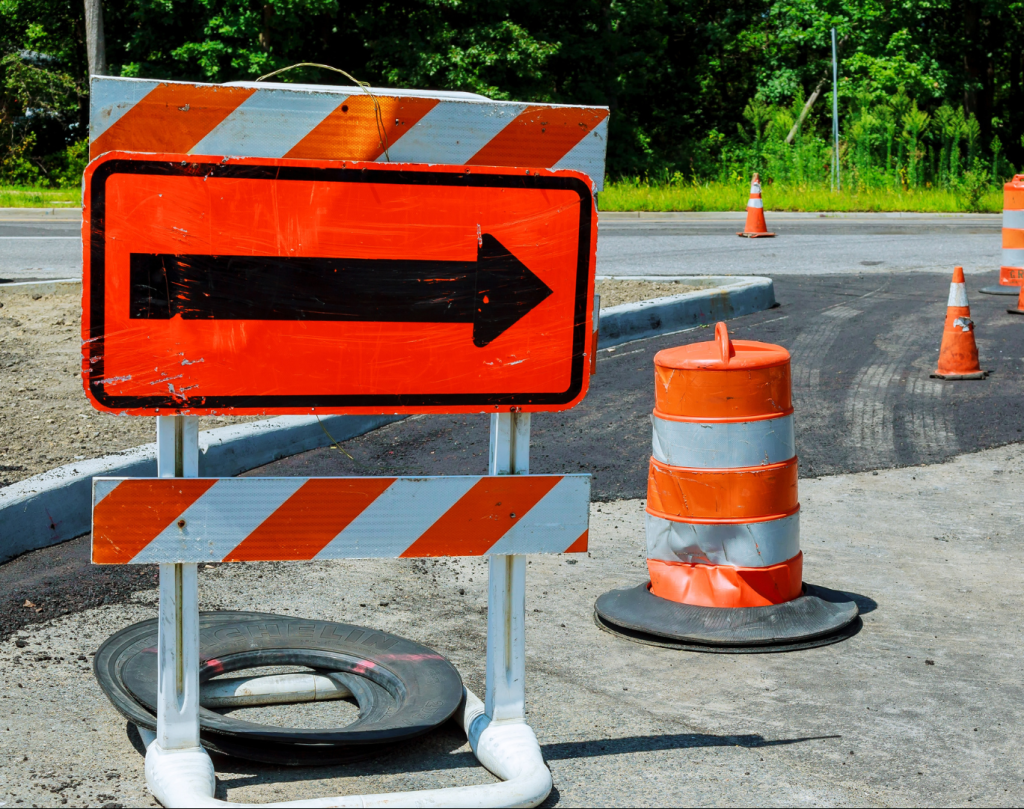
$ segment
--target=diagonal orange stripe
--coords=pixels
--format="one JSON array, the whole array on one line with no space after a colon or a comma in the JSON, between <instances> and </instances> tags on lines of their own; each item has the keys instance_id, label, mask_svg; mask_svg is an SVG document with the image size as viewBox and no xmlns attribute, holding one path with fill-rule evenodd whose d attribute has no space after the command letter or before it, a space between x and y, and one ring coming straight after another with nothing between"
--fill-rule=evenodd
<instances>
[{"instance_id":1,"label":"diagonal orange stripe","mask_svg":"<svg viewBox=\"0 0 1024 809\"><path fill-rule=\"evenodd\" d=\"M162 531L216 483L216 479L165 479L127 480L120 483L94 508L93 516L92 561L97 564L127 564Z\"/></svg>"},{"instance_id":2,"label":"diagonal orange stripe","mask_svg":"<svg viewBox=\"0 0 1024 809\"><path fill-rule=\"evenodd\" d=\"M394 482L395 478L339 478L335 479L310 479L225 557L224 561L310 560L314 557Z\"/></svg>"},{"instance_id":3,"label":"diagonal orange stripe","mask_svg":"<svg viewBox=\"0 0 1024 809\"><path fill-rule=\"evenodd\" d=\"M1020 249L1024 247L1024 229L1020 229L1002 228L1002 248Z\"/></svg>"},{"instance_id":4,"label":"diagonal orange stripe","mask_svg":"<svg viewBox=\"0 0 1024 809\"><path fill-rule=\"evenodd\" d=\"M474 486L403 553L400 557L476 556L484 554L561 480L561 476L535 477L503 476L484 477Z\"/></svg>"},{"instance_id":5,"label":"diagonal orange stripe","mask_svg":"<svg viewBox=\"0 0 1024 809\"><path fill-rule=\"evenodd\" d=\"M582 553L588 551L588 542L589 530L585 530L573 543L563 553Z\"/></svg>"},{"instance_id":6,"label":"diagonal orange stripe","mask_svg":"<svg viewBox=\"0 0 1024 809\"><path fill-rule=\"evenodd\" d=\"M549 168L553 166L595 128L608 114L607 110L593 109L582 109L577 107L559 108L532 106L527 108L468 161L466 165L476 165Z\"/></svg>"},{"instance_id":7,"label":"diagonal orange stripe","mask_svg":"<svg viewBox=\"0 0 1024 809\"><path fill-rule=\"evenodd\" d=\"M378 127L372 98L365 95L350 96L291 149L284 157L306 159L375 160L383 154L381 133L386 135L385 145L391 147L438 103L437 99L378 97L383 127Z\"/></svg>"},{"instance_id":8,"label":"diagonal orange stripe","mask_svg":"<svg viewBox=\"0 0 1024 809\"><path fill-rule=\"evenodd\" d=\"M161 84L152 90L90 145L90 158L115 150L146 152L187 153L239 106L256 91L251 88L212 86L198 86L187 84Z\"/></svg>"}]
</instances>

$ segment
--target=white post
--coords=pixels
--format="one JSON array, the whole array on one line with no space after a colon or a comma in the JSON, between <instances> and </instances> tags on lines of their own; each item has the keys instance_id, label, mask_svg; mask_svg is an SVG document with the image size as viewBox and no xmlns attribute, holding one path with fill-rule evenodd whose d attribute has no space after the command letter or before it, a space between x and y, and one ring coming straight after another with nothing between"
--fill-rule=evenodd
<instances>
[{"instance_id":1,"label":"white post","mask_svg":"<svg viewBox=\"0 0 1024 809\"><path fill-rule=\"evenodd\" d=\"M496 555L489 558L489 585L485 711L492 722L525 722L525 581L526 561L524 555ZM530 415L521 413L491 415L489 474L528 474L529 467Z\"/></svg>"},{"instance_id":2,"label":"white post","mask_svg":"<svg viewBox=\"0 0 1024 809\"><path fill-rule=\"evenodd\" d=\"M837 62L836 33L834 26L831 30L833 68L833 120L834 154L835 187L837 191L841 191L840 169L839 162L839 138L838 105Z\"/></svg>"},{"instance_id":3,"label":"white post","mask_svg":"<svg viewBox=\"0 0 1024 809\"><path fill-rule=\"evenodd\" d=\"M157 719L156 743L164 750L179 750L199 747L199 626L197 580L197 564L160 564L159 569L159 585ZM159 416L157 420L158 477L198 477L198 421L197 417Z\"/></svg>"}]
</instances>

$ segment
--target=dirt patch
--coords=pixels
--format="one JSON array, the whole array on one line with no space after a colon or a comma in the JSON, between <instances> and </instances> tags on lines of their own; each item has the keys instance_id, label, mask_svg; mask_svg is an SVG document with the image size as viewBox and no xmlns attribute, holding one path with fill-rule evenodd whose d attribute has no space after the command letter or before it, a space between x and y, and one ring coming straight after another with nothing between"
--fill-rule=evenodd
<instances>
[{"instance_id":1,"label":"dirt patch","mask_svg":"<svg viewBox=\"0 0 1024 809\"><path fill-rule=\"evenodd\" d=\"M0 486L5 486L31 476L77 460L96 457L155 441L155 427L153 419L110 415L93 410L83 390L80 373L80 285L67 284L56 292L40 295L0 289L0 467ZM251 418L210 417L200 419L200 430L255 419Z\"/></svg>"},{"instance_id":2,"label":"dirt patch","mask_svg":"<svg viewBox=\"0 0 1024 809\"><path fill-rule=\"evenodd\" d=\"M43 295L0 289L0 473L0 488L76 460L96 457L155 441L155 426L150 418L117 416L93 410L83 390L80 374L80 286L69 284ZM673 281L602 280L596 283L603 308L625 303L693 291L701 287ZM200 419L200 429L254 420L258 417L212 417Z\"/></svg>"},{"instance_id":3,"label":"dirt patch","mask_svg":"<svg viewBox=\"0 0 1024 809\"><path fill-rule=\"evenodd\" d=\"M601 305L602 309L617 305L655 298L676 295L699 290L705 287L674 281L656 282L627 279L617 279L613 280L597 280L595 292L601 296Z\"/></svg>"}]
</instances>

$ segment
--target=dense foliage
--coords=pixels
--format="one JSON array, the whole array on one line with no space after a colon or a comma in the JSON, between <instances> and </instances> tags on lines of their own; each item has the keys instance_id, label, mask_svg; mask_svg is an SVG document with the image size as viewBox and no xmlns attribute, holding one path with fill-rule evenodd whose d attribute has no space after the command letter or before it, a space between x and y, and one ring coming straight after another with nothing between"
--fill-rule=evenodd
<instances>
[{"instance_id":1,"label":"dense foliage","mask_svg":"<svg viewBox=\"0 0 1024 809\"><path fill-rule=\"evenodd\" d=\"M300 61L332 63L377 86L467 89L496 98L598 104L612 108L608 171L614 176L643 176L687 181L744 177L752 170L788 183L827 183L830 174L831 84L829 80L791 144L785 141L807 97L830 72L830 29L835 25L842 45L839 94L843 182L861 186L984 186L1024 165L1024 0L562 0L386 0L375 4L326 0L126 0L105 5L107 55L111 74L219 82L248 79ZM89 108L82 0L0 0L0 183L72 184L80 169ZM304 68L285 74L281 80L334 83L337 75Z\"/></svg>"}]
</instances>

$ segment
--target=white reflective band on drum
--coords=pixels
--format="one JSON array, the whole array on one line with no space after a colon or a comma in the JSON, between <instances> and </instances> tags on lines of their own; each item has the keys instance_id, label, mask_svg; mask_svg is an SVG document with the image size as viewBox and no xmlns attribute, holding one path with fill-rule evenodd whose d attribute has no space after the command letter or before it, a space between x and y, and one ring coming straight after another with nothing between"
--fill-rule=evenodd
<instances>
[{"instance_id":1,"label":"white reflective band on drum","mask_svg":"<svg viewBox=\"0 0 1024 809\"><path fill-rule=\"evenodd\" d=\"M759 199L749 199L747 207L750 208L763 208L763 200Z\"/></svg>"},{"instance_id":2,"label":"white reflective band on drum","mask_svg":"<svg viewBox=\"0 0 1024 809\"><path fill-rule=\"evenodd\" d=\"M1003 213L1002 227L1010 229L1024 229L1024 210L1004 210Z\"/></svg>"},{"instance_id":3,"label":"white reflective band on drum","mask_svg":"<svg viewBox=\"0 0 1024 809\"><path fill-rule=\"evenodd\" d=\"M1016 248L1002 248L1002 266L1019 268L1024 267L1024 249Z\"/></svg>"},{"instance_id":4,"label":"white reflective band on drum","mask_svg":"<svg viewBox=\"0 0 1024 809\"><path fill-rule=\"evenodd\" d=\"M780 519L746 524L716 524L675 522L646 514L647 558L661 561L757 568L780 564L794 557L799 551L799 512Z\"/></svg>"},{"instance_id":5,"label":"white reflective band on drum","mask_svg":"<svg viewBox=\"0 0 1024 809\"><path fill-rule=\"evenodd\" d=\"M953 307L965 307L969 305L966 291L966 287L964 283L952 283L950 289L947 305Z\"/></svg>"},{"instance_id":6,"label":"white reflective band on drum","mask_svg":"<svg viewBox=\"0 0 1024 809\"><path fill-rule=\"evenodd\" d=\"M673 421L652 416L653 434L653 455L658 461L674 466L692 468L724 468L755 467L787 461L796 455L794 434L793 415L748 422L701 423Z\"/></svg>"}]
</instances>

